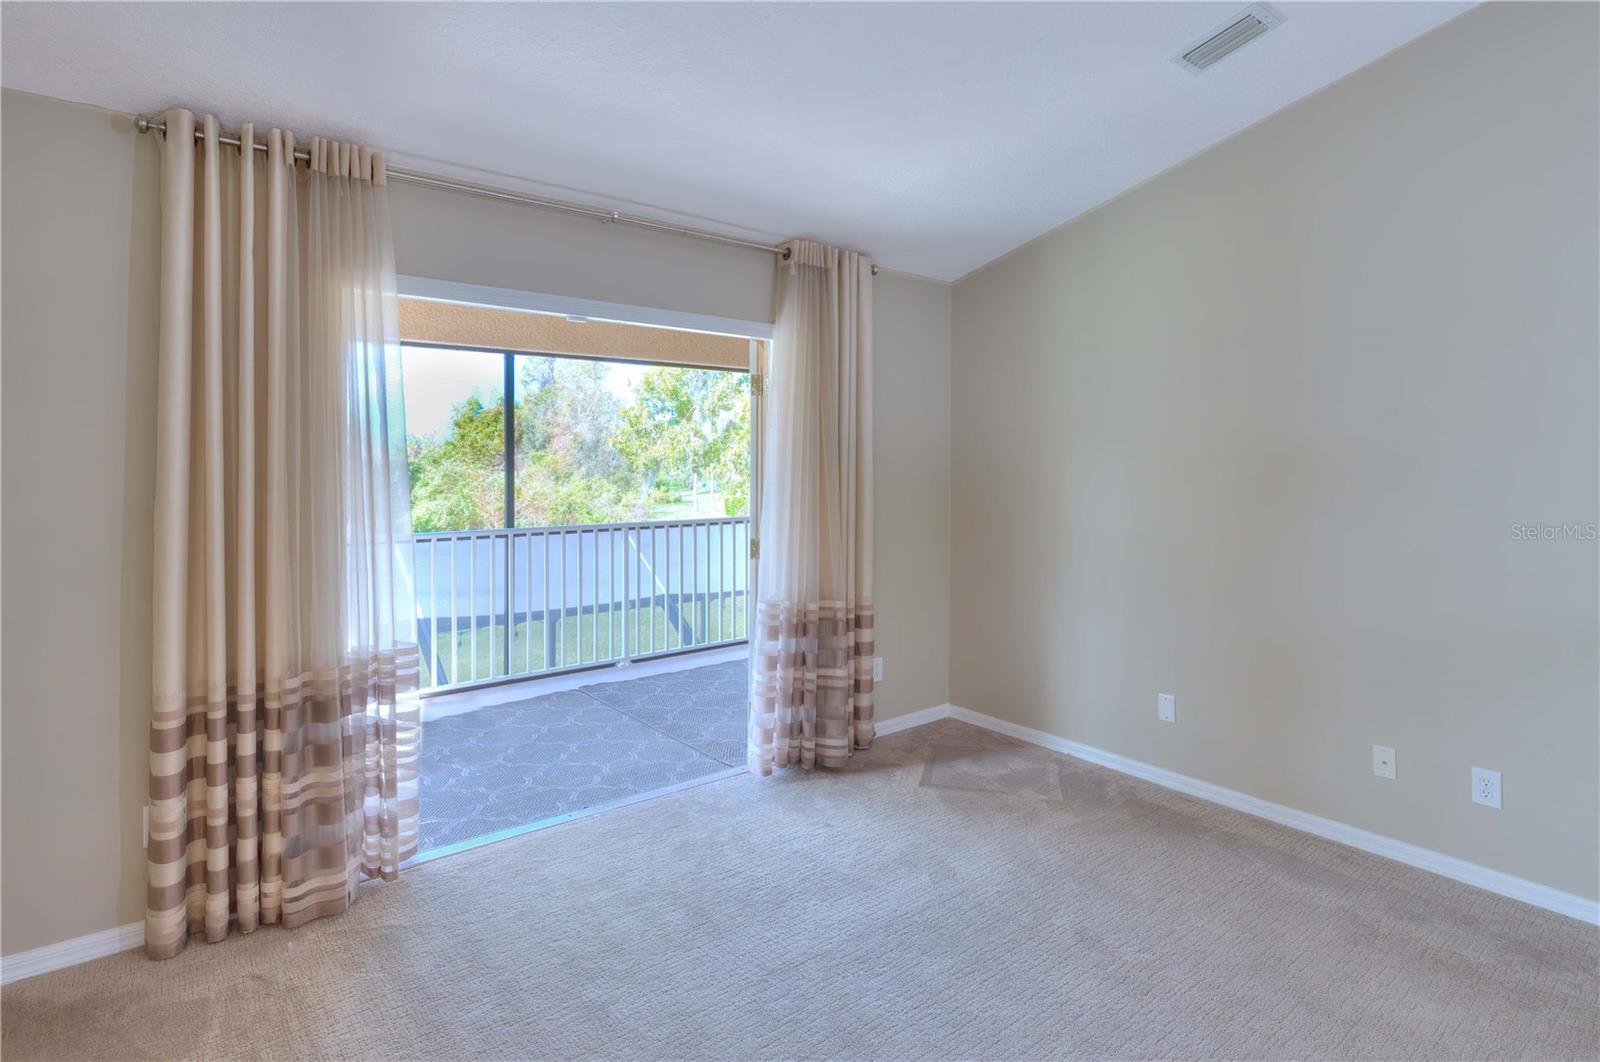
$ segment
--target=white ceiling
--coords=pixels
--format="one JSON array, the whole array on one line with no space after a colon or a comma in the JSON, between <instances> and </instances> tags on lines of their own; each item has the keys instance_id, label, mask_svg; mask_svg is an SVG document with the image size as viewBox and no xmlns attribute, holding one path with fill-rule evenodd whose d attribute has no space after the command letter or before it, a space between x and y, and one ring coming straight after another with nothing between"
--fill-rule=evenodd
<instances>
[{"instance_id":1,"label":"white ceiling","mask_svg":"<svg viewBox=\"0 0 1600 1062\"><path fill-rule=\"evenodd\" d=\"M1382 55L1471 6L1464 3L1277 3L1286 22L1198 77L1169 61L1244 8L1245 3L471 4L402 3L8 4L1 7L4 86L126 111L153 111L174 105L312 134L361 140L388 151L394 163L602 205L769 241L800 234L867 251L888 268L952 280Z\"/></svg>"}]
</instances>

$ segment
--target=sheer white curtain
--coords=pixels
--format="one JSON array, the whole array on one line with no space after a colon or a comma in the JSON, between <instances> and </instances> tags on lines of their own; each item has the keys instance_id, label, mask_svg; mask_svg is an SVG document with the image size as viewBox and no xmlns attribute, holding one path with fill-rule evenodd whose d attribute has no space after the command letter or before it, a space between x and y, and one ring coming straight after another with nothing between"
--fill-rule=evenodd
<instances>
[{"instance_id":1,"label":"sheer white curtain","mask_svg":"<svg viewBox=\"0 0 1600 1062\"><path fill-rule=\"evenodd\" d=\"M753 641L749 769L765 775L775 766L838 766L873 739L872 468L872 283L870 261L858 254L799 240L789 243L790 259L780 265L778 310L766 391L760 514L756 629Z\"/></svg>"},{"instance_id":2,"label":"sheer white curtain","mask_svg":"<svg viewBox=\"0 0 1600 1062\"><path fill-rule=\"evenodd\" d=\"M296 162L293 135L272 129L264 153L222 145L215 118L197 119L180 109L166 113L162 171L163 240L154 594L154 653L147 949L154 958L176 955L191 934L222 940L233 915L245 933L267 922L294 926L348 907L361 877L391 878L417 845L419 720L414 609L399 547L410 532L394 272L382 157L360 147L313 140L309 162ZM246 124L239 139L251 145L255 131Z\"/></svg>"}]
</instances>

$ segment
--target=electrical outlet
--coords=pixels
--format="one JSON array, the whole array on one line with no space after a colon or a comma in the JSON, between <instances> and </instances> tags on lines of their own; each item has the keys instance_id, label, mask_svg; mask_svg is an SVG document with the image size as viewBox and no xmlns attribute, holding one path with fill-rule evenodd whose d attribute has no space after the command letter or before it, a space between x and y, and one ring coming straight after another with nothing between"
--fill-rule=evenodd
<instances>
[{"instance_id":1,"label":"electrical outlet","mask_svg":"<svg viewBox=\"0 0 1600 1062\"><path fill-rule=\"evenodd\" d=\"M1501 774L1497 771L1477 767L1473 767L1471 771L1472 785L1471 798L1474 803L1498 809L1502 807L1501 796Z\"/></svg>"},{"instance_id":2,"label":"electrical outlet","mask_svg":"<svg viewBox=\"0 0 1600 1062\"><path fill-rule=\"evenodd\" d=\"M1164 722L1175 723L1175 695L1163 693L1158 695L1158 719Z\"/></svg>"},{"instance_id":3,"label":"electrical outlet","mask_svg":"<svg viewBox=\"0 0 1600 1062\"><path fill-rule=\"evenodd\" d=\"M872 670L874 683L878 683L883 681L883 658L880 656L874 656L873 661Z\"/></svg>"},{"instance_id":4,"label":"electrical outlet","mask_svg":"<svg viewBox=\"0 0 1600 1062\"><path fill-rule=\"evenodd\" d=\"M1374 745L1372 749L1373 759L1372 769L1376 776L1393 780L1396 776L1396 767L1395 752L1392 747Z\"/></svg>"}]
</instances>

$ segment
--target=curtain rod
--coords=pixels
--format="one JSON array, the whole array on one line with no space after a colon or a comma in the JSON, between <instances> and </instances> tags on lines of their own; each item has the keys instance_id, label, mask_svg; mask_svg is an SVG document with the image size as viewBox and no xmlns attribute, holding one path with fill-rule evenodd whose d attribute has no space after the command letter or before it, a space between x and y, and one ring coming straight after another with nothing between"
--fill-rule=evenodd
<instances>
[{"instance_id":1,"label":"curtain rod","mask_svg":"<svg viewBox=\"0 0 1600 1062\"><path fill-rule=\"evenodd\" d=\"M471 195L482 198L555 210L592 218L608 223L618 223L776 254L786 261L792 256L788 247L775 246L670 224L559 200L508 191L427 173L390 167L386 170L388 178L397 182ZM166 132L165 120L138 114L133 122L138 133ZM220 134L218 139L221 144L242 148L242 141L236 136ZM294 157L298 160L310 160L309 150L295 150ZM269 150L264 142L252 141L253 150L263 152ZM204 131L196 126L195 139L203 139ZM879 267L873 264L871 273L878 276Z\"/></svg>"}]
</instances>

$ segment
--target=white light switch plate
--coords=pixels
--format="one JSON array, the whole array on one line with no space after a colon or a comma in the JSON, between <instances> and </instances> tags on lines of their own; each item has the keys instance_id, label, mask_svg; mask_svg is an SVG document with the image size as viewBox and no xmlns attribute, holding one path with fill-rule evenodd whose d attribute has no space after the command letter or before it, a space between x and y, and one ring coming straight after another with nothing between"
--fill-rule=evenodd
<instances>
[{"instance_id":1,"label":"white light switch plate","mask_svg":"<svg viewBox=\"0 0 1600 1062\"><path fill-rule=\"evenodd\" d=\"M1391 747L1374 745L1372 749L1373 757L1372 771L1376 776L1388 779L1395 779L1396 773L1395 750Z\"/></svg>"},{"instance_id":2,"label":"white light switch plate","mask_svg":"<svg viewBox=\"0 0 1600 1062\"><path fill-rule=\"evenodd\" d=\"M1158 695L1158 719L1164 722L1175 723L1175 695L1163 693Z\"/></svg>"},{"instance_id":3,"label":"white light switch plate","mask_svg":"<svg viewBox=\"0 0 1600 1062\"><path fill-rule=\"evenodd\" d=\"M873 679L875 683L883 681L883 659L880 655L873 658Z\"/></svg>"}]
</instances>

